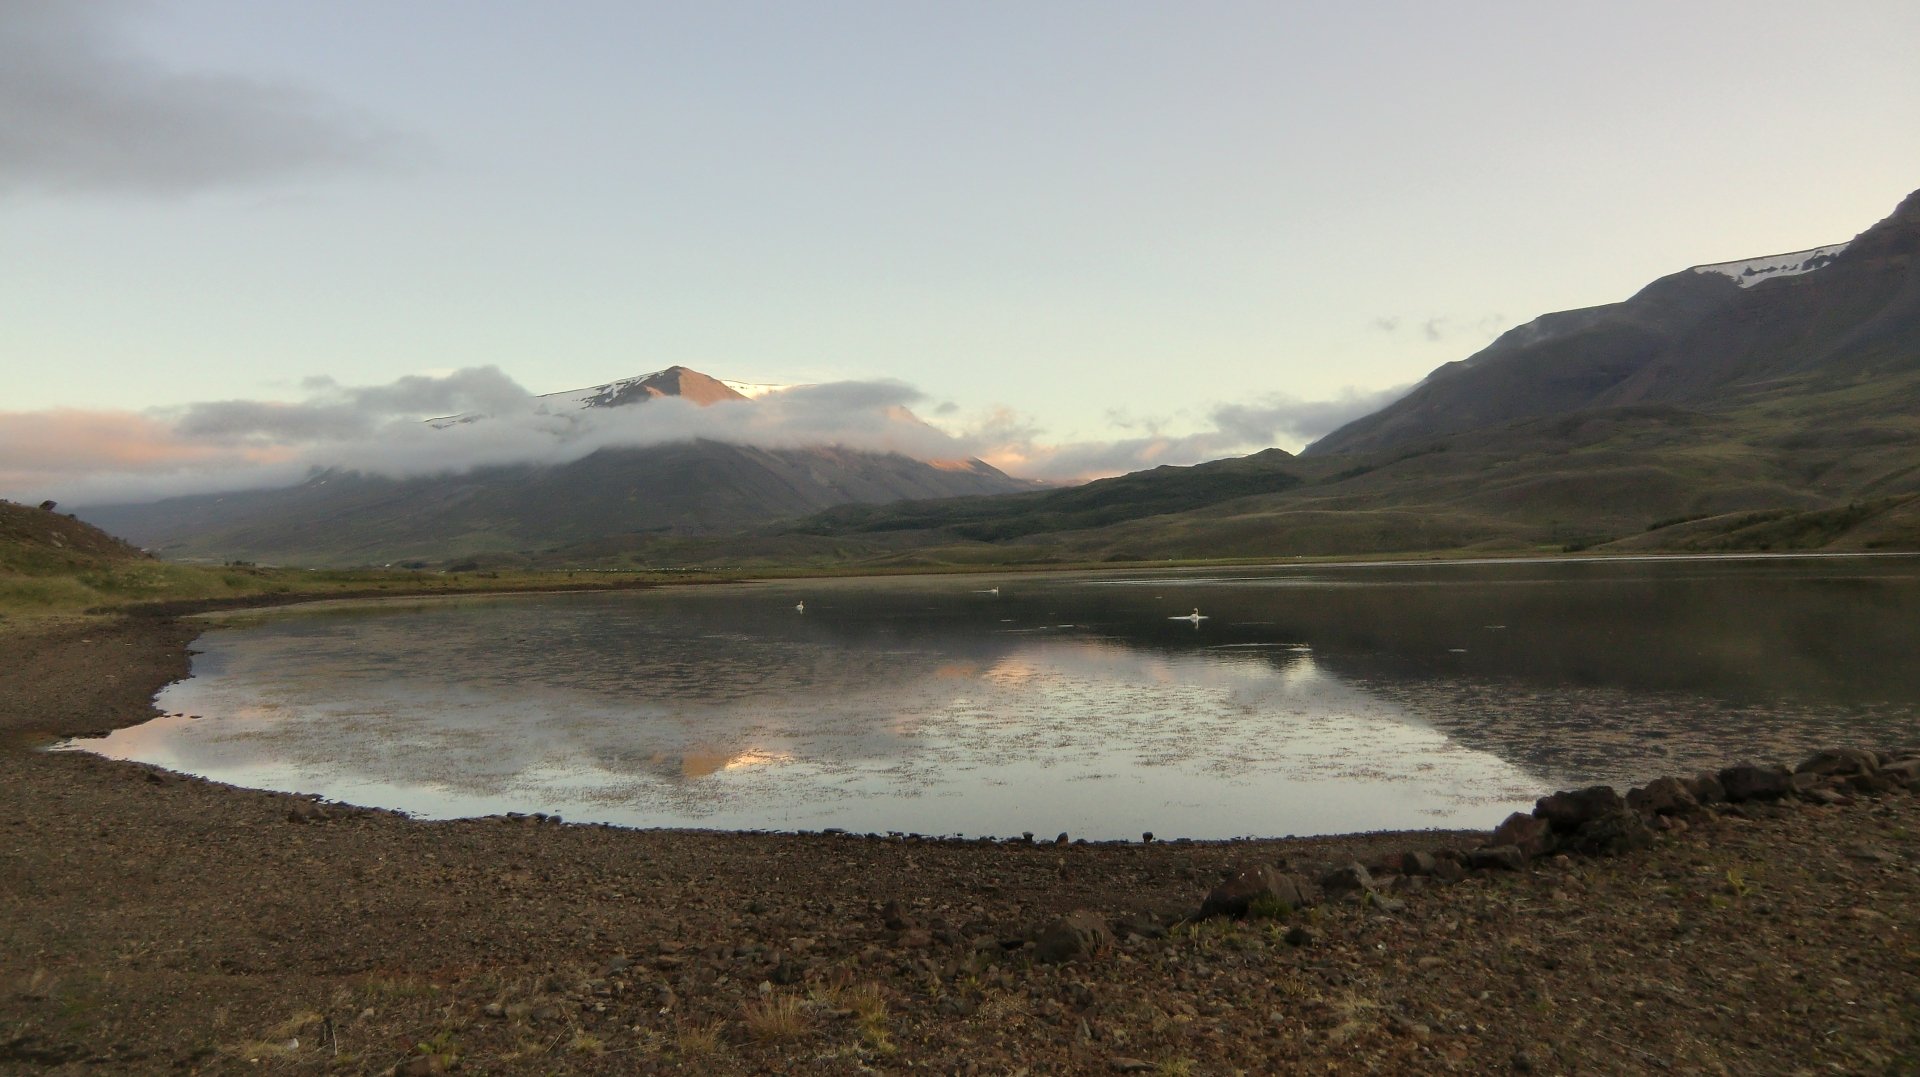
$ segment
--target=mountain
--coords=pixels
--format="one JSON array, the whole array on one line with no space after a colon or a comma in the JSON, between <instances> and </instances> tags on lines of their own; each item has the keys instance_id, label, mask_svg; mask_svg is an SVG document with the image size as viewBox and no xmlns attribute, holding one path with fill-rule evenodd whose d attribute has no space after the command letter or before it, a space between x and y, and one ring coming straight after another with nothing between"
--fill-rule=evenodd
<instances>
[{"instance_id":1,"label":"mountain","mask_svg":"<svg viewBox=\"0 0 1920 1077\"><path fill-rule=\"evenodd\" d=\"M1696 266L1658 279L1620 303L1545 315L1509 331L1477 354L1437 369L1407 396L1322 438L1297 458L1275 453L1127 476L1054 493L838 510L745 537L724 548L779 559L828 557L918 564L1339 555L1426 551L1844 549L1920 549L1920 191L1852 241L1795 253ZM699 551L656 543L648 555L698 561L721 547L711 541Z\"/></svg>"},{"instance_id":2,"label":"mountain","mask_svg":"<svg viewBox=\"0 0 1920 1077\"><path fill-rule=\"evenodd\" d=\"M81 510L88 520L169 558L261 561L292 564L355 564L445 560L485 554L523 554L623 536L704 533L766 524L839 505L1000 493L1033 488L978 460L932 461L824 446L775 449L702 439L635 448L607 448L566 463L484 466L464 472L401 479L333 469L286 488L173 498L149 504L97 506ZM651 374L538 398L534 408L545 416L640 406L663 397L679 397L704 406L747 407L783 387L724 382L682 366ZM499 417L468 413L428 421L437 428L483 424Z\"/></svg>"},{"instance_id":3,"label":"mountain","mask_svg":"<svg viewBox=\"0 0 1920 1077\"><path fill-rule=\"evenodd\" d=\"M1791 254L1698 266L1658 279L1624 302L1545 315L1504 334L1483 351L1434 371L1405 398L1324 436L1307 450L1308 455L1377 451L1543 416L1620 406L1662 404L1717 411L1784 389L1831 387L1842 379L1894 377L1920 368L1920 265L1920 192L1914 192L1886 219L1852 241Z\"/></svg>"}]
</instances>

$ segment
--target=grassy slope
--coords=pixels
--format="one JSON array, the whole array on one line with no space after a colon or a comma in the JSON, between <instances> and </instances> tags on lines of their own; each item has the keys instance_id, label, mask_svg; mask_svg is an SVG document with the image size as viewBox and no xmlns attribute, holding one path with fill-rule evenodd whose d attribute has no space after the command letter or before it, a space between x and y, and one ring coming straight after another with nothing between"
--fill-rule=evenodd
<instances>
[{"instance_id":1,"label":"grassy slope","mask_svg":"<svg viewBox=\"0 0 1920 1077\"><path fill-rule=\"evenodd\" d=\"M662 578L642 573L606 574L560 570L552 571L427 573L403 571L287 569L237 565L215 567L174 564L158 560L96 528L65 515L0 500L0 619L72 614L152 602L197 601L287 595L430 594L644 584ZM694 577L678 573L672 578L686 582Z\"/></svg>"}]
</instances>

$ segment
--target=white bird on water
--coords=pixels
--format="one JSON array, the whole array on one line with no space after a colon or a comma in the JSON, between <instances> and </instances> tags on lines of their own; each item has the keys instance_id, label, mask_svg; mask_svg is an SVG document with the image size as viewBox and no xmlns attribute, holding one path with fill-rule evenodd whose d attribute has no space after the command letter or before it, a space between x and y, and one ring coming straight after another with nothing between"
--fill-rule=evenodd
<instances>
[{"instance_id":1,"label":"white bird on water","mask_svg":"<svg viewBox=\"0 0 1920 1077\"><path fill-rule=\"evenodd\" d=\"M795 611L798 612L804 613L805 609L805 604L803 600L794 607Z\"/></svg>"},{"instance_id":2,"label":"white bird on water","mask_svg":"<svg viewBox=\"0 0 1920 1077\"><path fill-rule=\"evenodd\" d=\"M1174 620L1191 621L1197 628L1200 621L1208 619L1207 615L1201 614L1197 607L1188 615L1178 615L1168 618Z\"/></svg>"}]
</instances>

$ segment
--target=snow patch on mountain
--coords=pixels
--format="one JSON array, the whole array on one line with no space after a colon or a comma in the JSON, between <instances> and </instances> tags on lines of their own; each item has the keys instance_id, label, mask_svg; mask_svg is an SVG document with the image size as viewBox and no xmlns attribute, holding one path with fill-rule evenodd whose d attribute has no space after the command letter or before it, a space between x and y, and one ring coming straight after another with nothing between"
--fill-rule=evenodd
<instances>
[{"instance_id":1,"label":"snow patch on mountain","mask_svg":"<svg viewBox=\"0 0 1920 1077\"><path fill-rule=\"evenodd\" d=\"M1717 273L1731 278L1742 288L1751 287L1764 280L1802 274L1816 270L1829 264L1850 245L1844 242L1801 251L1692 267L1692 271L1698 273Z\"/></svg>"},{"instance_id":2,"label":"snow patch on mountain","mask_svg":"<svg viewBox=\"0 0 1920 1077\"><path fill-rule=\"evenodd\" d=\"M753 399L787 390L797 386L782 384L751 383L719 379L724 386L749 399Z\"/></svg>"}]
</instances>

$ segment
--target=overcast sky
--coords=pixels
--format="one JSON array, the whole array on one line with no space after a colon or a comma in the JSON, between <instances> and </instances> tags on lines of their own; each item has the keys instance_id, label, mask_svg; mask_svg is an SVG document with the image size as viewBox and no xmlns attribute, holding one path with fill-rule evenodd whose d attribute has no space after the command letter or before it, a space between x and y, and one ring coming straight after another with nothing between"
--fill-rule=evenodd
<instances>
[{"instance_id":1,"label":"overcast sky","mask_svg":"<svg viewBox=\"0 0 1920 1077\"><path fill-rule=\"evenodd\" d=\"M1301 441L1538 313L1622 299L1650 279L1689 265L1839 242L1868 227L1920 182L1920 5L1904 0L1605 3L957 2L704 3L291 0L0 0L0 454L0 495L25 496L93 472L107 430L137 419L156 443L107 458L221 461L237 441L183 443L182 421L209 401L285 401L325 409L408 376L483 370L517 395L575 388L680 363L736 381L878 383L968 447L1038 474L1174 461ZM248 450L285 460L305 457L257 430Z\"/></svg>"}]
</instances>

